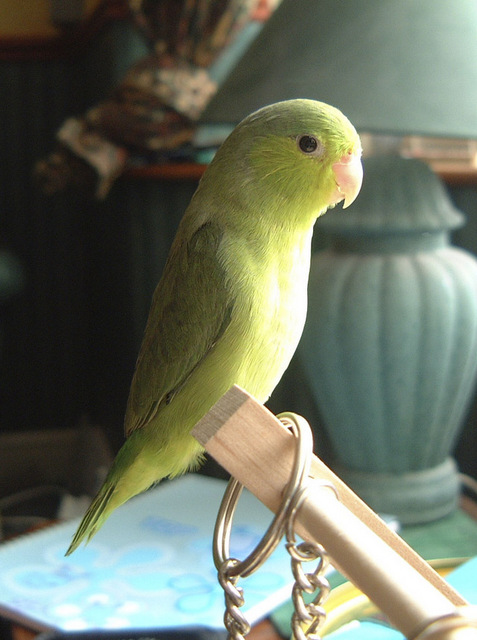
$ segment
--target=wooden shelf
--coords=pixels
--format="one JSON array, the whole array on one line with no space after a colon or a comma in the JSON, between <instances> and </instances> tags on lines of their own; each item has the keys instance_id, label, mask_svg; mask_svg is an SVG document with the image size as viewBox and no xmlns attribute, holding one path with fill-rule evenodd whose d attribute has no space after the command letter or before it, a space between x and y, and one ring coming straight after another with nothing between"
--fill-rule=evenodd
<instances>
[{"instance_id":1,"label":"wooden shelf","mask_svg":"<svg viewBox=\"0 0 477 640\"><path fill-rule=\"evenodd\" d=\"M168 180L172 181L195 180L199 180L205 171L207 165L189 162L182 163L170 163L146 165L138 167L134 167L128 168L124 174L124 178L131 179L154 180Z\"/></svg>"},{"instance_id":2,"label":"wooden shelf","mask_svg":"<svg viewBox=\"0 0 477 640\"><path fill-rule=\"evenodd\" d=\"M168 180L172 181L193 180L199 180L203 174L207 165L190 162L176 163L153 164L130 168L125 172L124 177L128 179L155 180ZM469 168L468 169L454 168L447 166L444 168L436 168L434 169L441 179L450 186L477 185L477 169Z\"/></svg>"},{"instance_id":3,"label":"wooden shelf","mask_svg":"<svg viewBox=\"0 0 477 640\"><path fill-rule=\"evenodd\" d=\"M447 167L445 168L434 168L435 171L443 181L450 186L456 186L477 185L477 169L469 168L464 169Z\"/></svg>"}]
</instances>

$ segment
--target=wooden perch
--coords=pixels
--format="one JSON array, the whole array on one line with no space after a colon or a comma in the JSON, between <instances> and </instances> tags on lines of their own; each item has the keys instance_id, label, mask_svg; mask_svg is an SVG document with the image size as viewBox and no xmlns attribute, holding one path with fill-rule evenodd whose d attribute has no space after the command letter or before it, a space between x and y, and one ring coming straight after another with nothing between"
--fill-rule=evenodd
<instances>
[{"instance_id":1,"label":"wooden perch","mask_svg":"<svg viewBox=\"0 0 477 640\"><path fill-rule=\"evenodd\" d=\"M317 541L324 546L336 567L368 596L388 617L394 626L409 638L414 638L433 622L444 617L461 618L458 608L467 605L466 601L452 588L415 552L395 533L318 458L313 456L310 475L313 479L331 481L339 497L322 483L310 480L305 500L296 516L297 532L305 539ZM293 463L295 448L294 437L272 413L239 387L232 387L195 427L192 434L217 461L269 508L275 513L279 508L283 491L289 479ZM450 635L434 636L432 638L450 638ZM477 626L477 620L473 620L473 626Z\"/></svg>"}]
</instances>

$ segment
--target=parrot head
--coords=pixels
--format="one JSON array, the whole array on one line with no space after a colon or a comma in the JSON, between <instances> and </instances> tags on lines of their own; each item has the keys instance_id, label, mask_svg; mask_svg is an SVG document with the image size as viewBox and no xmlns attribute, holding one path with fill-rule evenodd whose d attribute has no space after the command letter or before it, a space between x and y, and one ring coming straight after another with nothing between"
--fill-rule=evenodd
<instances>
[{"instance_id":1,"label":"parrot head","mask_svg":"<svg viewBox=\"0 0 477 640\"><path fill-rule=\"evenodd\" d=\"M301 223L308 225L328 209L341 201L346 208L354 201L360 190L363 176L360 139L351 122L337 109L325 103L306 99L296 99L276 103L262 108L245 118L233 131L217 153L214 161L223 174L229 172L237 186L232 197L254 199L248 203L272 212L275 219L286 219L295 226Z\"/></svg>"}]
</instances>

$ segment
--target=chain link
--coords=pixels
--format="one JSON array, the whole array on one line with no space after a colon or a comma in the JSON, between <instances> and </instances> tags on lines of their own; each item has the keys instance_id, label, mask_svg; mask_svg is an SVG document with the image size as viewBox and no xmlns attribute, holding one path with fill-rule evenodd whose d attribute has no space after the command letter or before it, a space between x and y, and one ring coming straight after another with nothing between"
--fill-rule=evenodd
<instances>
[{"instance_id":1,"label":"chain link","mask_svg":"<svg viewBox=\"0 0 477 640\"><path fill-rule=\"evenodd\" d=\"M329 564L328 556L325 549L319 543L303 542L297 546L294 539L288 541L286 546L291 558L292 571L295 581L292 591L292 598L294 609L292 620L292 627L295 640L321 640L321 636L316 633L325 620L326 614L323 604L328 596L330 589L329 583L324 574ZM305 573L302 563L317 560L318 564L313 572ZM304 594L316 594L310 602L305 601Z\"/></svg>"},{"instance_id":2,"label":"chain link","mask_svg":"<svg viewBox=\"0 0 477 640\"><path fill-rule=\"evenodd\" d=\"M326 619L326 611L323 606L330 592L330 585L325 575L329 564L329 558L325 549L321 544L311 541L305 541L297 544L295 533L295 520L301 505L306 498L307 484L301 490L296 493L290 509L286 532L286 547L291 559L291 567L295 581L292 591L292 598L294 611L291 622L294 640L321 640L321 636L317 632ZM313 572L305 572L302 564L318 560L318 562ZM332 490L339 499L336 489L333 484L323 480L314 481ZM313 598L305 601L304 594L311 595L315 594Z\"/></svg>"},{"instance_id":3,"label":"chain link","mask_svg":"<svg viewBox=\"0 0 477 640\"><path fill-rule=\"evenodd\" d=\"M229 558L222 563L218 570L218 580L224 592L225 598L225 604L224 625L228 633L229 640L244 640L251 628L250 624L243 614L240 610L244 603L243 589L236 586L237 581L240 576L236 575L231 575L231 569L236 566L239 561L233 558Z\"/></svg>"}]
</instances>

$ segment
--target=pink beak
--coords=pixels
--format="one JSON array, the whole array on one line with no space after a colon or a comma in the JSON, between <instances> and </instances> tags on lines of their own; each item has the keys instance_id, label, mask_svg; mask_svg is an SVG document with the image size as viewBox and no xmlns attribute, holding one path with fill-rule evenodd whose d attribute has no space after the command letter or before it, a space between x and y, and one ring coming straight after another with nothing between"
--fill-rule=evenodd
<instances>
[{"instance_id":1,"label":"pink beak","mask_svg":"<svg viewBox=\"0 0 477 640\"><path fill-rule=\"evenodd\" d=\"M361 149L354 153L347 153L337 162L332 165L336 181L336 189L333 193L333 205L344 200L343 208L346 208L352 204L358 195L362 184L363 176L363 169L361 159Z\"/></svg>"}]
</instances>

